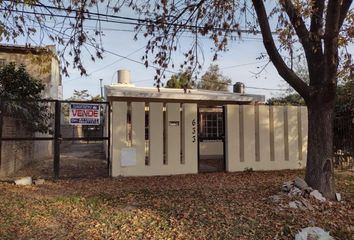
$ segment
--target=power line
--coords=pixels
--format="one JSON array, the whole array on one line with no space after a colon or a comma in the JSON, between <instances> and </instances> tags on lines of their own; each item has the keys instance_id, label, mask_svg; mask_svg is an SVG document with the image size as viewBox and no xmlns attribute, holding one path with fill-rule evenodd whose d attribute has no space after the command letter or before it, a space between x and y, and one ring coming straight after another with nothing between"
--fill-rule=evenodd
<instances>
[{"instance_id":1,"label":"power line","mask_svg":"<svg viewBox=\"0 0 354 240\"><path fill-rule=\"evenodd\" d=\"M252 89L260 90L273 91L288 91L288 89L273 88L269 88L255 87L249 87L245 86L245 88Z\"/></svg>"},{"instance_id":2,"label":"power line","mask_svg":"<svg viewBox=\"0 0 354 240\"><path fill-rule=\"evenodd\" d=\"M125 58L120 57L120 58L113 62L109 64L95 70L87 74L90 75L97 72L101 71L119 62L125 59ZM132 52L125 56L126 57L128 57L145 48L145 47L146 46L142 47ZM81 78L82 77L78 77L73 79L67 79L69 80L65 82L69 82L77 80Z\"/></svg>"},{"instance_id":3,"label":"power line","mask_svg":"<svg viewBox=\"0 0 354 240\"><path fill-rule=\"evenodd\" d=\"M11 9L11 11L21 13L34 15L38 16L56 17L72 19L77 19L77 17L68 15L55 14L51 13L40 13L32 11L33 12L29 11L15 9ZM97 21L113 23L124 24L138 26L143 24L141 24L132 22L128 22L113 20L96 18L88 17L83 19L87 20L96 21ZM7 10L9 9L4 8L0 8L1 11Z\"/></svg>"},{"instance_id":4,"label":"power line","mask_svg":"<svg viewBox=\"0 0 354 240\"><path fill-rule=\"evenodd\" d=\"M268 62L268 60L262 60L264 61L259 61L253 62L242 64L235 65L224 67L218 68L221 70L227 69L240 67L244 66L253 65L264 62Z\"/></svg>"},{"instance_id":5,"label":"power line","mask_svg":"<svg viewBox=\"0 0 354 240\"><path fill-rule=\"evenodd\" d=\"M98 13L96 12L84 11L76 9L62 8L54 6L45 5L30 3L26 3L32 6L37 7L52 9L60 11L64 11L68 13L74 12L82 14L93 15L97 17L104 17L108 18L119 19L138 22L137 23L131 22L114 21L112 20L97 18L88 17L84 17L84 19L91 20L109 22L115 23L135 25L137 26L141 25L154 24L161 24L161 22L155 20L147 19L143 19L128 17L124 17L115 15ZM45 13L31 12L23 10L11 9L13 11L22 13L39 15L55 17L71 18L78 19L74 16L66 15L62 15L50 13L49 14ZM261 32L258 30L247 30L243 29L227 30L223 28L217 28L213 27L212 30L217 31L228 31L233 32L250 33L257 34ZM182 28L193 29L204 30L204 28L200 26L189 25L185 24L170 23L166 23L167 26L184 27ZM272 34L277 34L277 32L272 32ZM3 8L1 10L8 10Z\"/></svg>"},{"instance_id":6,"label":"power line","mask_svg":"<svg viewBox=\"0 0 354 240\"><path fill-rule=\"evenodd\" d=\"M133 62L137 63L141 65L143 65L148 68L149 67L159 70L162 68L152 65L145 65L145 63L132 59L126 56L121 55L109 50L105 49L103 50L102 48L103 51L119 57L130 61ZM163 70L166 72L177 74L177 72L166 69ZM52 30L52 31L59 32L59 31L53 28L49 27L46 28L48 28ZM91 43L85 43L92 47L97 48ZM71 37L67 34L63 33L64 36Z\"/></svg>"}]
</instances>

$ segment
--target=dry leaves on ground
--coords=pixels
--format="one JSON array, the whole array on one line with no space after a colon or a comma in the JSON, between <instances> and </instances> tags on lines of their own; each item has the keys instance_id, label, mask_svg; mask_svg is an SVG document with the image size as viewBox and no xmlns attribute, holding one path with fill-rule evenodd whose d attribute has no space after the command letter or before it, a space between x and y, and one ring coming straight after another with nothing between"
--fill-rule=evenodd
<instances>
[{"instance_id":1,"label":"dry leaves on ground","mask_svg":"<svg viewBox=\"0 0 354 240\"><path fill-rule=\"evenodd\" d=\"M75 179L61 180L57 182L48 181L43 185L23 187L0 183L0 239L293 239L295 234L302 228L310 226L317 226L324 229L337 239L353 239L354 213L354 177L342 174L336 178L339 191L343 193L344 203L320 203L313 211L297 209L282 209L268 198L279 192L282 182L293 179L296 175L302 175L300 171L275 171L272 172L216 173L192 175L160 177Z\"/></svg>"}]
</instances>

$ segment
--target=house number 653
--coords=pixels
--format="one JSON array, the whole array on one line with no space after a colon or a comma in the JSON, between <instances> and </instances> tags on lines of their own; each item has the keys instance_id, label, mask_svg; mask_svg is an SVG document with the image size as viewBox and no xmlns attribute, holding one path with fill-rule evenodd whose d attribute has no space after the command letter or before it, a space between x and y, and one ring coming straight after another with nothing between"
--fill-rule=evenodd
<instances>
[{"instance_id":1,"label":"house number 653","mask_svg":"<svg viewBox=\"0 0 354 240\"><path fill-rule=\"evenodd\" d=\"M192 121L192 142L195 143L196 141L196 121L194 118Z\"/></svg>"}]
</instances>

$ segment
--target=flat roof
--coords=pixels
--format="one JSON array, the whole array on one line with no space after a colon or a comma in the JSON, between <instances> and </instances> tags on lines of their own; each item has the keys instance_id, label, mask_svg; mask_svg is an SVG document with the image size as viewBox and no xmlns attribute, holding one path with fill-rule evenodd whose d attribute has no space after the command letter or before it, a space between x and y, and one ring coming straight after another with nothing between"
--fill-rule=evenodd
<instances>
[{"instance_id":1,"label":"flat roof","mask_svg":"<svg viewBox=\"0 0 354 240\"><path fill-rule=\"evenodd\" d=\"M0 44L0 52L19 53L24 53L41 54L45 52L51 52L55 54L56 54L55 49L55 45L39 46L34 46L30 45L26 46L22 45L2 44Z\"/></svg>"},{"instance_id":2,"label":"flat roof","mask_svg":"<svg viewBox=\"0 0 354 240\"><path fill-rule=\"evenodd\" d=\"M184 89L164 88L160 88L160 92L156 87L135 87L134 85L124 84L116 84L112 85L105 85L105 94L108 100L121 100L119 101L127 100L125 101L134 100L155 101L188 102L202 102L206 101L210 102L231 103L240 103L263 102L265 101L265 95L243 94L235 93L231 92L203 90L199 89L188 89L185 91Z\"/></svg>"}]
</instances>

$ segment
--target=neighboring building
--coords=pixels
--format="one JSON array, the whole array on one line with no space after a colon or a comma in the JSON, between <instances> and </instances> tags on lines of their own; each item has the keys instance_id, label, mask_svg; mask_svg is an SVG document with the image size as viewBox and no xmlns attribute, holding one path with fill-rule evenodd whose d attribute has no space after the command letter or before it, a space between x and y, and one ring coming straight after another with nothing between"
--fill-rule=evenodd
<instances>
[{"instance_id":1,"label":"neighboring building","mask_svg":"<svg viewBox=\"0 0 354 240\"><path fill-rule=\"evenodd\" d=\"M221 92L193 89L189 90L161 88L159 92L156 88L142 88L129 84L129 72L123 70L118 72L119 79L117 84L105 86L106 96L112 107L111 132L111 176L142 176L184 174L214 171L242 171L246 169L261 170L297 169L305 167L306 162L307 130L307 111L305 107L283 106L267 106L263 105L265 97L261 95L255 95L240 93Z\"/></svg>"},{"instance_id":2,"label":"neighboring building","mask_svg":"<svg viewBox=\"0 0 354 240\"><path fill-rule=\"evenodd\" d=\"M18 66L24 65L28 73L35 78L41 80L45 85L45 89L43 94L43 98L62 99L63 96L62 81L60 70L60 64L59 60L56 55L55 46L50 45L45 47L30 47L11 45L0 45L0 66L13 62Z\"/></svg>"},{"instance_id":3,"label":"neighboring building","mask_svg":"<svg viewBox=\"0 0 354 240\"><path fill-rule=\"evenodd\" d=\"M0 66L13 62L17 66L24 65L28 73L35 78L41 80L45 85L45 89L43 93L43 99L62 99L63 94L62 87L62 82L60 70L60 62L56 55L56 51L54 46L40 47L30 47L10 45L0 45ZM33 142L29 141L3 141L1 147L0 172L0 176L6 176L18 170L27 164L34 160L40 160L46 158L52 157L53 149L52 141L37 141ZM5 118L3 126L3 137L26 137L33 136L33 133L30 133L24 129L19 121L9 118ZM44 134L35 133L36 136L49 136Z\"/></svg>"}]
</instances>

